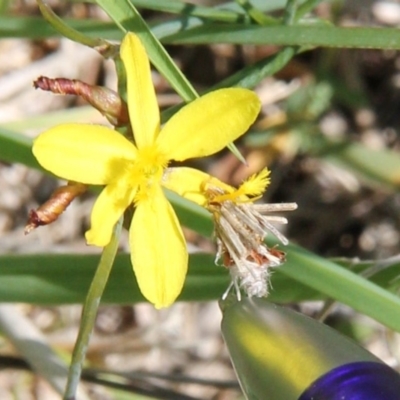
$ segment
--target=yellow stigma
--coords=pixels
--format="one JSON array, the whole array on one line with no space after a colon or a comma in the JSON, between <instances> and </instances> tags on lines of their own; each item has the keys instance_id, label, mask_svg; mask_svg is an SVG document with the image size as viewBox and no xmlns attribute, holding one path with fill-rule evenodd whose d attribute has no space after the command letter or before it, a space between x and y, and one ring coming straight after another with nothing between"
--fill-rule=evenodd
<instances>
[{"instance_id":1,"label":"yellow stigma","mask_svg":"<svg viewBox=\"0 0 400 400\"><path fill-rule=\"evenodd\" d=\"M266 168L261 171L251 176L236 189L224 186L223 188L212 182L206 184L205 187L206 196L208 199L208 203L220 204L226 201L230 201L236 203L241 203L252 202L260 198L263 193L270 182L270 171Z\"/></svg>"},{"instance_id":2,"label":"yellow stigma","mask_svg":"<svg viewBox=\"0 0 400 400\"><path fill-rule=\"evenodd\" d=\"M245 181L242 184L238 189L237 192L240 192L241 195L244 195L254 197L254 196L259 197L266 189L270 182L270 177L269 179L270 171L266 168L258 173L252 175Z\"/></svg>"}]
</instances>

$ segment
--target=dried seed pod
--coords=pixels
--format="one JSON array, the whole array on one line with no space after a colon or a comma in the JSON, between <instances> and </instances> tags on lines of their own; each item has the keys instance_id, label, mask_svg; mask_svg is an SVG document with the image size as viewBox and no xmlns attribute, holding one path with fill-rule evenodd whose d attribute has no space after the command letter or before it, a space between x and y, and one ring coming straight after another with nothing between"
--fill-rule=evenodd
<instances>
[{"instance_id":1,"label":"dried seed pod","mask_svg":"<svg viewBox=\"0 0 400 400\"><path fill-rule=\"evenodd\" d=\"M80 183L70 182L68 184L60 187L54 191L49 199L36 210L31 210L29 214L28 222L24 229L24 233L27 234L33 230L40 226L47 225L57 220L59 216L63 213L72 201L87 190L87 185L85 185Z\"/></svg>"},{"instance_id":2,"label":"dried seed pod","mask_svg":"<svg viewBox=\"0 0 400 400\"><path fill-rule=\"evenodd\" d=\"M232 278L232 282L223 296L225 298L232 287L235 291L239 300L241 297L240 289L244 290L249 297L262 297L268 295L271 268L282 265L285 261L285 253L275 247L269 248L264 241L269 231L275 235L284 245L288 244L287 238L279 232L271 222L284 224L288 221L285 217L268 215L271 213L296 210L297 203L263 204L253 204L260 196L269 182L269 171L263 170L257 175L251 177L235 190L222 187L212 183L206 183L203 189L207 200L206 207L212 215L215 228L214 232L217 244L217 253L216 262L222 260L222 264L229 269Z\"/></svg>"},{"instance_id":3,"label":"dried seed pod","mask_svg":"<svg viewBox=\"0 0 400 400\"><path fill-rule=\"evenodd\" d=\"M32 83L34 87L57 94L66 94L80 96L95 108L103 115L107 118L110 123L115 126L123 126L129 124L129 117L127 105L122 99L117 92L107 88L99 86L90 85L78 80L74 80L63 78L56 78L54 79L42 76Z\"/></svg>"}]
</instances>

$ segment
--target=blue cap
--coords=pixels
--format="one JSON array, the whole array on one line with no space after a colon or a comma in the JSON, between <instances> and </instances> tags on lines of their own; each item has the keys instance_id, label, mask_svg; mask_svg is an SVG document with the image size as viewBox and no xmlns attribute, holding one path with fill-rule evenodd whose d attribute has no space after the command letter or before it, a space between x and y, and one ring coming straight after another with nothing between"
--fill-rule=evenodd
<instances>
[{"instance_id":1,"label":"blue cap","mask_svg":"<svg viewBox=\"0 0 400 400\"><path fill-rule=\"evenodd\" d=\"M343 365L332 370L318 379L300 396L299 400L341 400L345 399L352 400L396 400L400 399L400 375L385 364L373 362L356 362Z\"/></svg>"}]
</instances>

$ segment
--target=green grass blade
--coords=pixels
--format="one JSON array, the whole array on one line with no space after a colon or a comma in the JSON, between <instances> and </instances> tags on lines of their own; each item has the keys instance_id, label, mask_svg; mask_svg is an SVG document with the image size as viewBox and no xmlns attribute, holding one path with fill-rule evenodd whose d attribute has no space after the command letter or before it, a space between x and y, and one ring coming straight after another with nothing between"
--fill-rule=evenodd
<instances>
[{"instance_id":1,"label":"green grass blade","mask_svg":"<svg viewBox=\"0 0 400 400\"><path fill-rule=\"evenodd\" d=\"M83 302L95 272L99 257L95 255L49 254L21 255L0 256L0 302L24 302L36 304L58 304L79 303ZM193 259L184 292L181 296L181 300L211 300L221 295L228 285L228 273L221 268L208 264L213 258L196 255ZM103 296L102 301L106 303L115 303L128 304L146 300L141 295L134 277L129 254L119 254L117 258Z\"/></svg>"},{"instance_id":2,"label":"green grass blade","mask_svg":"<svg viewBox=\"0 0 400 400\"><path fill-rule=\"evenodd\" d=\"M32 254L30 255L6 255L0 256L0 302L24 302L34 304L60 304L83 303L95 272L100 255L52 254ZM190 256L190 266L184 289L179 300L188 301L196 300L200 301L213 300L219 298L229 285L229 274L227 269L214 265L214 254L195 254ZM145 301L138 288L128 254L119 254L117 258L102 298L103 303L128 304ZM271 294L271 300L282 303L294 302L311 299L320 299L321 295L317 292L304 285L297 284L295 280L277 272L272 280L274 289Z\"/></svg>"},{"instance_id":3,"label":"green grass blade","mask_svg":"<svg viewBox=\"0 0 400 400\"><path fill-rule=\"evenodd\" d=\"M248 0L236 0L236 2L251 19L252 20L256 23L260 25L278 24L279 22L278 20L264 13L259 9L258 8L253 6L251 2Z\"/></svg>"},{"instance_id":4,"label":"green grass blade","mask_svg":"<svg viewBox=\"0 0 400 400\"><path fill-rule=\"evenodd\" d=\"M330 261L317 256L297 246L290 245L287 247L288 255L288 260L285 265L280 268L280 272L286 274L302 283L320 291L332 298L338 301L348 305L356 310L373 318L398 332L400 328L400 319L399 315L400 305L400 297L394 294Z\"/></svg>"},{"instance_id":5,"label":"green grass blade","mask_svg":"<svg viewBox=\"0 0 400 400\"><path fill-rule=\"evenodd\" d=\"M297 54L304 50L291 47L287 47L273 55L259 61L245 68L217 84L211 89L214 90L218 88L237 86L250 89L258 85L265 77L270 76L280 70Z\"/></svg>"},{"instance_id":6,"label":"green grass blade","mask_svg":"<svg viewBox=\"0 0 400 400\"><path fill-rule=\"evenodd\" d=\"M37 169L41 169L41 168L33 155L31 150L32 144L32 140L26 136L9 130L4 129L0 129L0 161L21 163L30 167Z\"/></svg>"},{"instance_id":7,"label":"green grass blade","mask_svg":"<svg viewBox=\"0 0 400 400\"><path fill-rule=\"evenodd\" d=\"M43 17L36 17L0 16L0 37L4 38L21 37L29 39L37 39L50 37L59 35L50 24L47 23ZM68 19L63 19L63 21L72 28L94 38L100 37L115 40L121 40L123 35L119 29L112 23L90 20L82 20Z\"/></svg>"},{"instance_id":8,"label":"green grass blade","mask_svg":"<svg viewBox=\"0 0 400 400\"><path fill-rule=\"evenodd\" d=\"M163 39L163 42L174 44L200 44L223 43L263 45L268 44L294 46L310 46L379 49L400 49L400 30L391 28L345 28L316 25L304 26L266 26L231 24L208 24L204 26L196 27L187 31L180 32Z\"/></svg>"},{"instance_id":9,"label":"green grass blade","mask_svg":"<svg viewBox=\"0 0 400 400\"><path fill-rule=\"evenodd\" d=\"M235 2L237 1L225 2L217 6L205 7L197 6L187 0L163 0L162 2L158 0L130 0L131 3L137 7L159 11L162 11L172 13L184 13L198 16L204 18L215 18L219 15L226 20L224 21L229 22L232 17L231 13L240 14L244 13L241 7ZM251 2L254 8L264 12L269 13L283 8L286 6L287 0L252 0ZM299 1L299 4L306 4L309 0Z\"/></svg>"},{"instance_id":10,"label":"green grass blade","mask_svg":"<svg viewBox=\"0 0 400 400\"><path fill-rule=\"evenodd\" d=\"M299 21L302 17L313 10L317 5L323 1L324 0L307 0L297 9L295 17L295 21Z\"/></svg>"},{"instance_id":11,"label":"green grass blade","mask_svg":"<svg viewBox=\"0 0 400 400\"><path fill-rule=\"evenodd\" d=\"M277 269L273 276L270 300L283 303L330 297L374 318L387 326L400 332L400 320L397 316L400 305L400 298L365 279L332 262L316 256L296 246L289 246L288 251L288 261L284 266ZM34 254L30 255L9 255L0 257L0 302L24 302L36 304L62 304L83 302L95 271L99 256L93 255ZM192 300L205 301L219 298L226 289L229 282L228 272L223 268L214 265L214 255L204 254L191 255L189 271L184 289L179 299L186 301ZM129 254L118 255L102 299L103 302L128 304L143 301L133 274Z\"/></svg>"},{"instance_id":12,"label":"green grass blade","mask_svg":"<svg viewBox=\"0 0 400 400\"><path fill-rule=\"evenodd\" d=\"M82 34L79 30L74 29L56 14L54 12L49 5L41 0L37 0L38 5L41 13L48 23L62 36L70 39L78 43L94 48L102 46L108 44L99 38L93 38L89 36Z\"/></svg>"},{"instance_id":13,"label":"green grass blade","mask_svg":"<svg viewBox=\"0 0 400 400\"><path fill-rule=\"evenodd\" d=\"M121 0L116 3L105 0L97 0L97 2L104 10L124 32L131 31L135 32L139 37L145 47L150 59L153 64L168 81L171 85L181 96L187 102L193 100L198 96L195 90L183 74L175 64L164 48L151 31L148 26L134 7L128 0Z\"/></svg>"},{"instance_id":14,"label":"green grass blade","mask_svg":"<svg viewBox=\"0 0 400 400\"><path fill-rule=\"evenodd\" d=\"M224 22L238 22L244 19L244 15L237 11L223 7L205 7L177 0L165 0L161 1L157 0L131 0L130 2L136 7L153 10L157 11L182 15L186 17L195 17Z\"/></svg>"}]
</instances>

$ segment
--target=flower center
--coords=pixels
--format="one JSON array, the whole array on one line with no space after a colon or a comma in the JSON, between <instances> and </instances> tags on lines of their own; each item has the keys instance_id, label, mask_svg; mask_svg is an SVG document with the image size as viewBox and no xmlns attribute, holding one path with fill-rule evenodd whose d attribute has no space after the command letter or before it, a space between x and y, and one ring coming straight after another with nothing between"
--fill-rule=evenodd
<instances>
[{"instance_id":1,"label":"flower center","mask_svg":"<svg viewBox=\"0 0 400 400\"><path fill-rule=\"evenodd\" d=\"M139 149L135 162L129 166L128 177L131 185L137 188L137 191L135 197L135 202L145 199L152 196L155 187L160 184L163 172L167 165L169 160L160 152L156 145L152 145L144 148Z\"/></svg>"}]
</instances>

